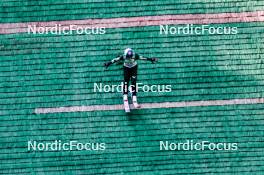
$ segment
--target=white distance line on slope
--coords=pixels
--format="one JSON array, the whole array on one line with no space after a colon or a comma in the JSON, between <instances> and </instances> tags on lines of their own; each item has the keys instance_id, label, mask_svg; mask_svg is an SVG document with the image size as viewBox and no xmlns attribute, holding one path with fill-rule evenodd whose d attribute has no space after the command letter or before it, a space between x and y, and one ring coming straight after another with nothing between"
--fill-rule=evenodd
<instances>
[{"instance_id":1,"label":"white distance line on slope","mask_svg":"<svg viewBox=\"0 0 264 175\"><path fill-rule=\"evenodd\" d=\"M239 99L219 100L198 101L177 102L173 102L153 103L145 103L141 104L141 109L148 109L167 108L171 108L192 107L213 106L235 105L246 104L263 104L264 102L264 98L250 98L246 99ZM120 110L124 110L124 109L123 105L92 105L90 106L78 106L64 107L44 108L36 108L35 111L36 114L59 113L74 112L81 112L102 111ZM131 105L131 109L133 109L133 105Z\"/></svg>"}]
</instances>

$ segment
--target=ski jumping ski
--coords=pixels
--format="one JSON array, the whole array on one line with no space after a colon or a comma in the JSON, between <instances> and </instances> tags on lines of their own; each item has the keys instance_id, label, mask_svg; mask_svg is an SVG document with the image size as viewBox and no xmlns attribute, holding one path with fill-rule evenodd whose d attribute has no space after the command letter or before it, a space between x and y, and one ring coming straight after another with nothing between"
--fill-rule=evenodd
<instances>
[{"instance_id":1,"label":"ski jumping ski","mask_svg":"<svg viewBox=\"0 0 264 175\"><path fill-rule=\"evenodd\" d=\"M129 113L130 111L130 107L128 97L128 95L124 94L123 97L124 108L125 112ZM137 109L141 107L138 103L137 101L137 97L136 96L132 96L132 103L135 109Z\"/></svg>"}]
</instances>

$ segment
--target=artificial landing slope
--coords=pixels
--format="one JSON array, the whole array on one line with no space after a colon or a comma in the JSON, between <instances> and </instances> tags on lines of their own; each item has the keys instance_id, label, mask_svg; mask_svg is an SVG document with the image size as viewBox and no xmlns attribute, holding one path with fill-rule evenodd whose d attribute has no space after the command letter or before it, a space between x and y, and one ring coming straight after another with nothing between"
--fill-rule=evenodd
<instances>
[{"instance_id":1,"label":"artificial landing slope","mask_svg":"<svg viewBox=\"0 0 264 175\"><path fill-rule=\"evenodd\" d=\"M141 109L127 115L122 111L108 111L44 114L35 115L34 108L107 104L122 104L121 93L93 93L93 82L108 84L118 84L122 79L122 65L111 66L108 71L104 71L102 63L113 58L126 47L131 47L143 55L150 57L158 57L161 61L155 65L145 62L139 62L139 82L146 84L172 84L172 93L162 93L140 92L138 98L141 103L248 98L263 98L263 23L243 23L223 24L227 26L237 26L240 34L234 35L203 35L199 36L185 35L159 35L159 26L116 29L107 29L106 35L39 35L17 34L1 35L1 62L0 66L1 76L0 94L1 116L0 130L1 134L1 148L0 158L2 163L0 173L7 174L168 174L263 174L264 169L263 154L263 104L208 107L194 107L163 109ZM118 13L110 13L111 8L105 8L105 13L114 16L104 16L90 12L94 16L83 16L82 10L70 5L68 0L64 5L57 6L48 1L39 1L51 5L39 7L45 11L51 11L47 16L27 6L34 5L29 2L17 3L21 10L33 11L25 13L9 13L10 17L6 18L2 22L13 22L55 20L76 19L99 17L119 17L119 12L125 16L146 15L156 15L158 11L148 7L148 3L141 4L139 12L118 8ZM65 142L76 139L80 142L103 142L107 143L107 149L102 152L77 151L45 152L27 152L27 140L48 141L61 140ZM230 1L223 3L226 8L215 8L220 4L206 1L195 3L191 9L184 5L185 1L174 5L172 1L166 1L163 8L176 8L181 7L182 13L235 12L263 9L262 2ZM188 139L198 141L207 140L214 142L236 142L239 146L239 151L159 151L159 141L183 142ZM127 3L114 3L106 3L113 8ZM5 5L13 6L15 2L4 1ZM102 4L95 3L90 5L99 8ZM178 11L165 11L164 14L172 14ZM81 6L88 7L87 3L80 2ZM152 1L158 4L162 1ZM5 11L12 12L12 8ZM60 7L57 11L51 10ZM161 6L155 6L156 10ZM68 16L62 15L67 12Z\"/></svg>"}]
</instances>

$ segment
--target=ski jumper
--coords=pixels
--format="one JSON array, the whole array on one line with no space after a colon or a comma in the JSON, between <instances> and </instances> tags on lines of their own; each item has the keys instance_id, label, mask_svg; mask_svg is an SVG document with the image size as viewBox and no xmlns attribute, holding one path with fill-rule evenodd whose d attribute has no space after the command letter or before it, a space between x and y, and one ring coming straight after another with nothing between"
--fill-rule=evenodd
<instances>
[{"instance_id":1,"label":"ski jumper","mask_svg":"<svg viewBox=\"0 0 264 175\"><path fill-rule=\"evenodd\" d=\"M108 67L111 64L121 61L123 61L124 62L123 67L124 73L123 92L123 94L128 94L128 89L130 80L131 80L132 94L132 96L136 96L137 92L136 84L137 78L137 70L138 66L137 64L137 60L148 60L152 62L156 60L152 58L145 58L136 53L132 52L132 55L128 57L126 51L129 49L126 49L124 54L119 56L115 58L111 61L107 63L106 63Z\"/></svg>"}]
</instances>

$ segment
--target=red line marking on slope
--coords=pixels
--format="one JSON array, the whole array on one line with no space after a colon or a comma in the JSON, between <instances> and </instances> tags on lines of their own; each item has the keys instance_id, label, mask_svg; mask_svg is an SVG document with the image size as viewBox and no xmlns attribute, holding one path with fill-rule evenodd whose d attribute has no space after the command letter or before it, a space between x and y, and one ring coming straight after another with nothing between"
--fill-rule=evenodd
<instances>
[{"instance_id":1,"label":"red line marking on slope","mask_svg":"<svg viewBox=\"0 0 264 175\"><path fill-rule=\"evenodd\" d=\"M95 27L118 28L134 27L147 26L167 25L176 24L209 24L226 23L249 22L264 22L264 11L257 11L255 12L228 13L206 14L191 14L169 15L154 16L132 17L115 18L101 19L92 19L76 20L58 21L36 22L12 23L4 23L0 24L0 34L22 33L26 33L29 25L40 27L52 27L56 25L60 25L64 27L72 25L76 25L84 27Z\"/></svg>"}]
</instances>

